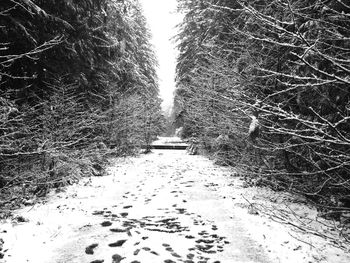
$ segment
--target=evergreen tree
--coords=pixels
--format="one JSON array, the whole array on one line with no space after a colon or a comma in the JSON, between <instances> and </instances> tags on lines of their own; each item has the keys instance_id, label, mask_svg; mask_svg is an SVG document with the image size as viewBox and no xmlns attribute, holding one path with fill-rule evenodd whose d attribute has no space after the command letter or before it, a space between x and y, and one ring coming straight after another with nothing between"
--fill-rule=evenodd
<instances>
[{"instance_id":1,"label":"evergreen tree","mask_svg":"<svg viewBox=\"0 0 350 263\"><path fill-rule=\"evenodd\" d=\"M32 182L35 186L44 185L50 187L52 182L63 182L65 178L74 177L71 167L78 171L88 172L90 168L96 170L100 145L105 144L113 148L116 154L132 153L142 145L151 141L161 131L163 122L158 95L158 83L156 75L156 60L149 40L150 36L140 5L137 0L114 1L110 0L3 0L0 4L0 178L0 189L12 189L4 186L22 185L23 181Z\"/></svg>"}]
</instances>

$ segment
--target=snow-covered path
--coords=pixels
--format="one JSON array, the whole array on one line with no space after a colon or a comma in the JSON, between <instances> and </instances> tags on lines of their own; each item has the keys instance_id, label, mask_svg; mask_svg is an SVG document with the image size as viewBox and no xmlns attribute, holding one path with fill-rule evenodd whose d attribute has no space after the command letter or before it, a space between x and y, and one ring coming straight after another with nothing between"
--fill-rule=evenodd
<instances>
[{"instance_id":1,"label":"snow-covered path","mask_svg":"<svg viewBox=\"0 0 350 263\"><path fill-rule=\"evenodd\" d=\"M5 223L0 226L0 232L5 242L4 248L8 249L2 262L64 263L133 262L149 263L194 262L198 263L283 262L329 262L319 253L325 249L310 248L303 242L291 238L290 229L253 213L248 213L249 209L243 205L242 193L247 190L242 188L242 181L236 177L232 177L230 169L215 165L205 157L187 155L185 151L166 150L127 159L118 159L111 168L108 176L83 180L77 185L68 187L64 192L52 194L46 203L24 208L17 213L30 221L25 223ZM341 252L333 249L332 262L341 262L345 257Z\"/></svg>"}]
</instances>

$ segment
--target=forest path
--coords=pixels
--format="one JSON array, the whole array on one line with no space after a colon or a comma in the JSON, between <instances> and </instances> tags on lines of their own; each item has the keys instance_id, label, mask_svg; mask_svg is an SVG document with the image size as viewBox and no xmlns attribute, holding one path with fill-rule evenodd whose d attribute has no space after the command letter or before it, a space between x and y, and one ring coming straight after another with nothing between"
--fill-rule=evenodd
<instances>
[{"instance_id":1,"label":"forest path","mask_svg":"<svg viewBox=\"0 0 350 263\"><path fill-rule=\"evenodd\" d=\"M68 263L97 263L101 262L150 263L194 262L199 263L298 262L317 262L307 260L319 252L300 248L304 243L297 241L292 241L285 228L257 215L249 214L244 206L242 181L237 177L231 177L232 170L215 165L203 156L190 156L184 151L169 150L163 151L155 150L150 154L132 158L118 159L110 169L108 176L85 179L78 184L69 187L63 192L52 194L45 203L22 209L17 213L30 221L25 223L11 223L1 225L0 232L6 230L4 237L6 252L3 262Z\"/></svg>"}]
</instances>

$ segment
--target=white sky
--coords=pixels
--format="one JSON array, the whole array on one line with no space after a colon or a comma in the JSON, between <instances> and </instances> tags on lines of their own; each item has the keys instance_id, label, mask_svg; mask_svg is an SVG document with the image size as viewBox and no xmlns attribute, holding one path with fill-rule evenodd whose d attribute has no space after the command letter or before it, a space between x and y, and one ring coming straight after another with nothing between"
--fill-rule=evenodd
<instances>
[{"instance_id":1,"label":"white sky","mask_svg":"<svg viewBox=\"0 0 350 263\"><path fill-rule=\"evenodd\" d=\"M175 70L177 51L174 43L171 39L176 33L175 26L181 22L182 16L175 11L177 2L176 0L139 0L142 6L143 6L144 14L146 18L153 37L151 41L155 48L155 52L157 56L159 64L158 73L160 89L160 95L163 100L162 107L166 112L173 103L173 94L175 87Z\"/></svg>"}]
</instances>

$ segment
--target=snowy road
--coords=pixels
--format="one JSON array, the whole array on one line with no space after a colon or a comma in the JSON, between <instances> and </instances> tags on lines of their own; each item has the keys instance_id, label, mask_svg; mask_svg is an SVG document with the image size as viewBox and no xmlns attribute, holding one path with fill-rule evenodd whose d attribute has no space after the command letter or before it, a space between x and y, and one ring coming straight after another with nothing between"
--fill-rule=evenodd
<instances>
[{"instance_id":1,"label":"snowy road","mask_svg":"<svg viewBox=\"0 0 350 263\"><path fill-rule=\"evenodd\" d=\"M328 262L321 259L313 260L319 252L305 246L305 244L291 238L284 226L275 225L267 219L254 214L249 214L246 208L239 207L238 200L242 201L242 183L239 178L230 176L233 172L226 168L217 166L204 157L187 155L185 151L156 151L136 158L117 160L110 170L110 176L95 177L90 180L84 180L60 193L52 194L47 203L25 208L17 212L30 221L25 223L9 223L1 225L2 236L5 241L6 254L2 262L65 263L97 263L102 262L149 263L194 262L198 263L299 262Z\"/></svg>"}]
</instances>

